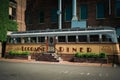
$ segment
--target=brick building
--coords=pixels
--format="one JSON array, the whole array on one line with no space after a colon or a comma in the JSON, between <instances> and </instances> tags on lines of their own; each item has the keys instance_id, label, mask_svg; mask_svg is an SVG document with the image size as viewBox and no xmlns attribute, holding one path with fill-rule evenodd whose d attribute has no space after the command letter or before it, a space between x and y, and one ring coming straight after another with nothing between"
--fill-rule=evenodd
<instances>
[{"instance_id":1,"label":"brick building","mask_svg":"<svg viewBox=\"0 0 120 80\"><path fill-rule=\"evenodd\" d=\"M120 0L27 0L26 11L26 18L25 16L26 22L27 30L46 29L58 29L60 24L61 28L63 29L64 28L68 28L81 27L79 28L88 27L93 27L106 26L119 27L120 25ZM61 17L61 22L60 21L60 15Z\"/></svg>"},{"instance_id":2,"label":"brick building","mask_svg":"<svg viewBox=\"0 0 120 80\"><path fill-rule=\"evenodd\" d=\"M18 31L25 31L26 29L25 20L25 16L26 4L26 0L10 0L9 9L9 18L13 20L16 20L18 24Z\"/></svg>"}]
</instances>

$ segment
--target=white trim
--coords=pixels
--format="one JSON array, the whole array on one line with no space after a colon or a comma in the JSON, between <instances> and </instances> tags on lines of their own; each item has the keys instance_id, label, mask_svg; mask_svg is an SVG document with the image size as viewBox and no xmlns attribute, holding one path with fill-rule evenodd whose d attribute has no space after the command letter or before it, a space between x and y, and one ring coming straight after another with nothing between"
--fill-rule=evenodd
<instances>
[{"instance_id":1,"label":"white trim","mask_svg":"<svg viewBox=\"0 0 120 80\"><path fill-rule=\"evenodd\" d=\"M46 36L51 35L60 35L73 34L94 34L92 33L96 34L103 33L108 33L106 32L110 33L108 32L113 32L113 30L91 30L87 31L64 31L58 32L60 31L56 32L47 32L33 33L24 33L16 34L18 33L14 34L11 34L11 36L35 36L33 35L37 36L41 36L48 35Z\"/></svg>"}]
</instances>

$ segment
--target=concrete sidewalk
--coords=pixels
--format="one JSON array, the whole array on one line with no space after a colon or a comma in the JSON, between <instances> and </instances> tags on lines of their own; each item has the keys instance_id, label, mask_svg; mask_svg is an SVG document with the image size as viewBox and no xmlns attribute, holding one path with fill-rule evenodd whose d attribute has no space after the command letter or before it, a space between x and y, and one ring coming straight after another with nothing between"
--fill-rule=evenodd
<instances>
[{"instance_id":1,"label":"concrete sidewalk","mask_svg":"<svg viewBox=\"0 0 120 80\"><path fill-rule=\"evenodd\" d=\"M15 62L26 63L37 63L50 64L58 64L71 65L85 66L90 66L103 67L112 67L112 64L108 63L108 64L94 63L86 63L72 62L66 61L54 62L42 61L28 60L12 59L10 59L0 58L0 61Z\"/></svg>"}]
</instances>

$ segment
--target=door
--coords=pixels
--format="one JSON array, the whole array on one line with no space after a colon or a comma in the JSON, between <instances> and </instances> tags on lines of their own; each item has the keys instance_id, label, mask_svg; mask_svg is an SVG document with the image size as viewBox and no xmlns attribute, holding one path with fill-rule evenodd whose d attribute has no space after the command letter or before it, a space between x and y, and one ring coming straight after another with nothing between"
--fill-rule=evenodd
<instances>
[{"instance_id":1,"label":"door","mask_svg":"<svg viewBox=\"0 0 120 80\"><path fill-rule=\"evenodd\" d=\"M53 53L55 52L55 37L53 36L49 36L48 39L48 52Z\"/></svg>"}]
</instances>

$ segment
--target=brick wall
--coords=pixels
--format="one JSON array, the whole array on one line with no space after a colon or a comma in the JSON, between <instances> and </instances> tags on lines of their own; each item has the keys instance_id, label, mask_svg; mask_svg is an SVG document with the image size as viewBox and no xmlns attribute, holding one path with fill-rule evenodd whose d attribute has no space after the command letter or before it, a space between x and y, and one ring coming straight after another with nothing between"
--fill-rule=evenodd
<instances>
[{"instance_id":1,"label":"brick wall","mask_svg":"<svg viewBox=\"0 0 120 80\"><path fill-rule=\"evenodd\" d=\"M25 16L26 4L26 0L16 0L17 4L16 13L16 17L17 15L16 19L18 23L18 31L25 31L26 29L25 20Z\"/></svg>"},{"instance_id":2,"label":"brick wall","mask_svg":"<svg viewBox=\"0 0 120 80\"><path fill-rule=\"evenodd\" d=\"M31 23L33 24L27 25L27 30L40 29L48 29L46 28L54 29L58 29L58 23L53 23L50 21L51 15L50 13L52 8L54 7L55 9L55 7L58 8L58 0L36 0L31 3L33 3L32 6L28 7L27 10L27 11L31 11L32 15L31 17L33 22ZM114 8L115 4L114 5L115 1L114 3L115 0L112 0L112 14L110 15L109 16L108 3L107 1L109 0L105 0L104 1L105 5L105 18L103 19L96 19L96 6L97 2L102 1L104 0L102 0L77 0L77 14L79 21L80 19L80 5L83 4L87 4L88 6L88 13L87 26L94 26L92 27L101 26L111 26L113 27L120 26L120 18L116 17L115 16L115 12ZM72 0L63 0L63 4L62 9L63 9L62 14L63 12L62 17L63 17L62 19L63 25L62 23L63 28L70 28L71 26L71 22L65 22L64 18L65 14L64 15L65 9L65 7L68 6L72 6ZM41 8L44 9L45 13L45 23L41 24L38 21L38 12Z\"/></svg>"}]
</instances>

